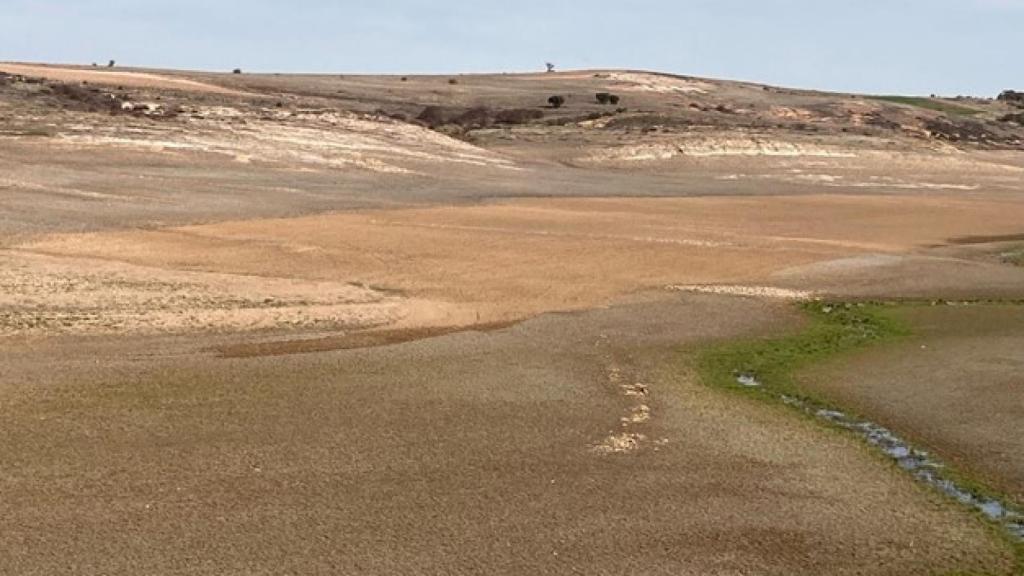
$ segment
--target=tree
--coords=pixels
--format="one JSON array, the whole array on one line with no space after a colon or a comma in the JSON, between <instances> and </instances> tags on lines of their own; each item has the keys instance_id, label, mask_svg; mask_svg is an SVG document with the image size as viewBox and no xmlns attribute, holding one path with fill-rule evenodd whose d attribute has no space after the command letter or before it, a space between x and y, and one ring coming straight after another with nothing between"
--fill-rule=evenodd
<instances>
[{"instance_id":1,"label":"tree","mask_svg":"<svg viewBox=\"0 0 1024 576\"><path fill-rule=\"evenodd\" d=\"M107 67L109 68L113 68L115 65L115 60L111 59L108 64Z\"/></svg>"},{"instance_id":2,"label":"tree","mask_svg":"<svg viewBox=\"0 0 1024 576\"><path fill-rule=\"evenodd\" d=\"M550 62L546 62L545 64L547 73L551 73L555 72L555 64L554 64Z\"/></svg>"}]
</instances>

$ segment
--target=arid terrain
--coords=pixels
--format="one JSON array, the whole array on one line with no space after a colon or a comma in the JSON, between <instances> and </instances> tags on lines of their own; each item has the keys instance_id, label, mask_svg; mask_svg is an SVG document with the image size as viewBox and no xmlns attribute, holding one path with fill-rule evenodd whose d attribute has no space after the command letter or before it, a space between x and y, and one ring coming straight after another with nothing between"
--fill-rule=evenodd
<instances>
[{"instance_id":1,"label":"arid terrain","mask_svg":"<svg viewBox=\"0 0 1024 576\"><path fill-rule=\"evenodd\" d=\"M1018 574L1024 565L1020 537L916 478L860 440L775 403L706 385L693 362L702 349L724 342L798 333L809 324L799 301L886 302L905 336L800 370L806 391L885 426L933 454L960 480L1013 508L1024 506L1024 162L1024 130L1012 99L905 98L827 93L635 71L599 70L542 74L395 76L237 74L0 63L0 432L0 574Z\"/></svg>"}]
</instances>

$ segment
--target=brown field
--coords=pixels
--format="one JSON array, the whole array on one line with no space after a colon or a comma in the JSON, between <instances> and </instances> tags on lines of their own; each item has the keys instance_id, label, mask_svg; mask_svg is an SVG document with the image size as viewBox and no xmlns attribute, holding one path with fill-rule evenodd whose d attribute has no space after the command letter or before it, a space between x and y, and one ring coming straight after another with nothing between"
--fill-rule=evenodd
<instances>
[{"instance_id":1,"label":"brown field","mask_svg":"<svg viewBox=\"0 0 1024 576\"><path fill-rule=\"evenodd\" d=\"M857 97L625 71L443 77L292 76L79 68L0 63L0 160L0 434L0 565L15 574L564 574L1014 574L1015 550L990 525L846 437L773 406L705 387L689 367L694 351L711 342L798 330L802 320L788 300L812 298L1024 299L1024 270L1005 256L1024 231L1024 134L998 121L1002 104L977 102L976 126L931 110ZM909 308L905 317L918 339L825 366L808 384L926 444L985 483L1018 499L1023 466L1013 404L1024 321L1013 304L972 309ZM497 112L541 109L543 118L503 124ZM593 97L601 89L622 94L625 110L602 107ZM562 110L540 108L552 92L569 96ZM415 121L426 106L436 106L437 123Z\"/></svg>"}]
</instances>

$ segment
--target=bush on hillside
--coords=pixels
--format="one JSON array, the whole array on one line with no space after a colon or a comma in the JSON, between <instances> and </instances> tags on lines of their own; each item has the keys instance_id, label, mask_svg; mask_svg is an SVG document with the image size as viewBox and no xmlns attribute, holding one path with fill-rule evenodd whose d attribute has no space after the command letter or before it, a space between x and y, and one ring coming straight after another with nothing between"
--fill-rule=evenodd
<instances>
[{"instance_id":1,"label":"bush on hillside","mask_svg":"<svg viewBox=\"0 0 1024 576\"><path fill-rule=\"evenodd\" d=\"M525 124L535 120L541 120L544 116L543 110L535 109L510 109L498 111L494 117L494 122L500 124Z\"/></svg>"}]
</instances>

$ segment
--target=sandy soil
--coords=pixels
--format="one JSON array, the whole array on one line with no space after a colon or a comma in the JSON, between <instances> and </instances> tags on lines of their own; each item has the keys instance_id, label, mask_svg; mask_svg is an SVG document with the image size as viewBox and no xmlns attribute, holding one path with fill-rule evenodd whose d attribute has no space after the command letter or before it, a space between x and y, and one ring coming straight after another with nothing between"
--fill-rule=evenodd
<instances>
[{"instance_id":1,"label":"sandy soil","mask_svg":"<svg viewBox=\"0 0 1024 576\"><path fill-rule=\"evenodd\" d=\"M416 320L445 324L507 322L549 311L582 309L609 304L619 297L638 290L697 284L791 285L805 291L830 293L828 281L850 272L876 290L889 288L878 269L892 271L938 293L956 288L946 273L958 265L975 267L975 275L990 271L995 289L1024 291L1022 271L1011 267L921 256L926 262L939 262L934 268L916 267L926 274L907 276L915 251L973 231L1017 232L1024 217L1024 203L1015 198L933 194L907 197L814 195L772 198L771 203L758 198L519 200L478 206L344 213L283 220L256 220L157 230L58 236L22 246L19 250L58 257L68 266L92 267L92 259L119 261L169 274L181 270L236 274L251 278L302 279L312 291L307 297L315 302L322 282L378 286L398 292L446 313L406 317L404 328Z\"/></svg>"},{"instance_id":2,"label":"sandy soil","mask_svg":"<svg viewBox=\"0 0 1024 576\"><path fill-rule=\"evenodd\" d=\"M897 317L907 322L915 334L908 342L857 356L851 359L813 370L805 379L807 385L903 431L948 462L1024 504L1024 428L1020 427L1024 411L1024 307L1005 305L911 307L898 311Z\"/></svg>"}]
</instances>

